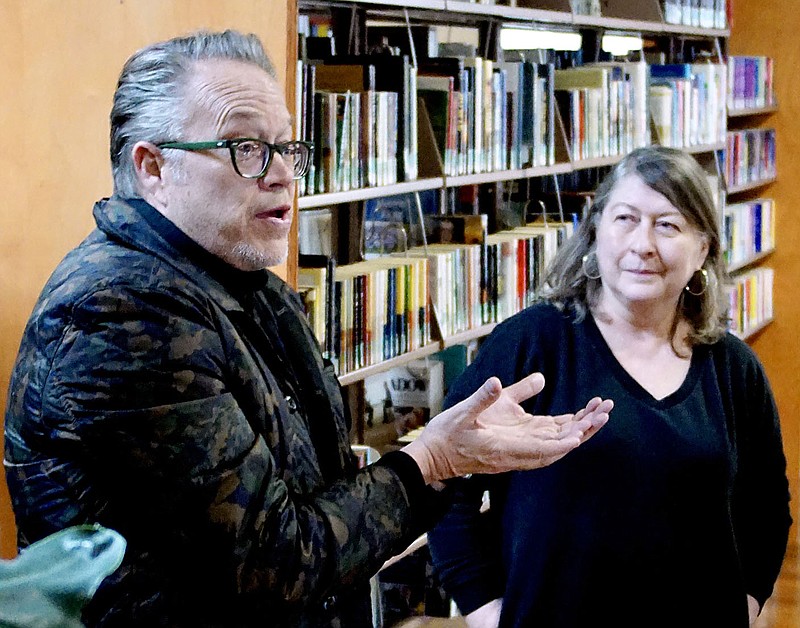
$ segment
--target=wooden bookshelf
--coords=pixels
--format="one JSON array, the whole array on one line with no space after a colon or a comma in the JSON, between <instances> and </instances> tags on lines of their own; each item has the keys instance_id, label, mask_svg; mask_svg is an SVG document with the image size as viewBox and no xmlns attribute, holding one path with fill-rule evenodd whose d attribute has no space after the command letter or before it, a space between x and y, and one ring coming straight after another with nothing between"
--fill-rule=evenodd
<instances>
[{"instance_id":1,"label":"wooden bookshelf","mask_svg":"<svg viewBox=\"0 0 800 628\"><path fill-rule=\"evenodd\" d=\"M656 0L606 0L603 4L604 16L589 16L572 13L568 0L540 0L535 8L492 5L454 0L297 0L300 11L328 14L338 45L341 38L335 28L344 26L344 33L359 33L351 44L352 52L364 53L368 44L368 20L392 20L409 27L435 25L467 26L477 31L481 41L475 55L488 60L502 59L499 41L498 27L515 24L545 28L549 26L582 34L585 48L595 55L592 46L599 45L599 38L606 30L643 36L673 58L665 61L676 61L685 53L677 51L689 41L694 48L696 40L713 56L721 48L719 40L729 36L728 29L708 29L665 23ZM547 186L552 185L568 196L572 188L562 186L561 181L590 181L595 174L589 171L613 166L623 159L621 155L569 160L567 147L570 129L560 111L562 103L555 104L555 128L549 131L554 139L555 165L495 170L456 175L445 175L445 156L450 173L463 168L464 151L477 155L476 145L450 144L450 127L441 122L444 106L418 97L421 104L418 110L419 180L332 193L309 194L298 199L299 210L349 204L347 215L358 215L357 204L380 198L433 190L439 191L439 211L464 202L455 188L479 185L480 211L493 211L492 199L503 198L492 194L517 194L516 188L549 194ZM363 389L364 379L457 345L464 345L489 335L498 323L492 323L440 338L420 349L342 375L338 378L353 396ZM520 141L510 116L487 134L474 136L483 138L483 146L499 146L520 152L489 163L494 165L530 162L524 151L534 149ZM705 157L726 149L725 142L711 142L683 148L688 152ZM607 142L597 151L597 136L593 136L595 143L585 154L601 154L614 146L612 138L619 137L606 130L600 141ZM654 128L637 126L636 134L629 143L651 141ZM607 116L600 119L604 129L612 128L616 134L623 132L618 116L610 123ZM498 136L491 133L496 127L508 130L508 143L489 143ZM492 109L482 109L483 133L490 127ZM718 137L715 124L705 128L704 138ZM735 189L732 193L770 183L765 181ZM467 167L474 170L482 169L477 156L473 169L470 155ZM439 146L448 146L448 155L439 155ZM512 84L523 86L524 72ZM649 102L649 84L641 90ZM438 87L429 81L427 91L437 91ZM511 115L504 102L501 116ZM519 180L519 186L500 185ZM455 163L449 150L458 153ZM355 410L354 421L363 420ZM625 99L623 107L635 101ZM442 128L449 129L443 140ZM337 224L340 234L344 226ZM565 174L561 180L550 181ZM483 194L490 200L485 204Z\"/></svg>"},{"instance_id":2,"label":"wooden bookshelf","mask_svg":"<svg viewBox=\"0 0 800 628\"><path fill-rule=\"evenodd\" d=\"M774 317L770 317L757 325L750 328L746 330L741 334L733 332L735 333L733 334L742 340L747 341L752 339L762 332L763 330L774 322Z\"/></svg>"},{"instance_id":3,"label":"wooden bookshelf","mask_svg":"<svg viewBox=\"0 0 800 628\"><path fill-rule=\"evenodd\" d=\"M730 29L713 29L677 24L668 24L652 15L653 19L632 19L603 15L599 16L576 14L568 10L554 10L547 8L533 8L473 3L462 0L336 0L326 4L330 7L371 8L378 12L389 13L395 10L402 14L403 8L426 12L428 18L438 21L468 20L476 18L501 19L546 25L569 25L579 28L626 31L653 34L679 35L702 38L727 38L730 34ZM302 8L314 8L320 5L319 0L300 0L298 4Z\"/></svg>"},{"instance_id":4,"label":"wooden bookshelf","mask_svg":"<svg viewBox=\"0 0 800 628\"><path fill-rule=\"evenodd\" d=\"M501 6L503 5L488 5L465 2L461 0L448 0L446 4L448 12L467 14L473 16L492 17L546 24L573 24L573 16L571 12L532 8Z\"/></svg>"},{"instance_id":5,"label":"wooden bookshelf","mask_svg":"<svg viewBox=\"0 0 800 628\"><path fill-rule=\"evenodd\" d=\"M445 177L445 187L453 187L468 185L490 183L513 180L549 176L570 172L575 169L573 165L565 162L549 166L536 167L513 170L504 170L489 172Z\"/></svg>"},{"instance_id":6,"label":"wooden bookshelf","mask_svg":"<svg viewBox=\"0 0 800 628\"><path fill-rule=\"evenodd\" d=\"M761 252L744 260L729 265L727 269L730 274L736 273L759 263L766 258L774 253L775 249L773 247L769 249Z\"/></svg>"},{"instance_id":7,"label":"wooden bookshelf","mask_svg":"<svg viewBox=\"0 0 800 628\"><path fill-rule=\"evenodd\" d=\"M437 177L397 183L389 185L355 189L346 191L306 195L298 198L298 209L304 209L317 208L378 198L442 188L445 180L441 177Z\"/></svg>"},{"instance_id":8,"label":"wooden bookshelf","mask_svg":"<svg viewBox=\"0 0 800 628\"><path fill-rule=\"evenodd\" d=\"M736 118L754 116L768 115L778 111L778 105L771 105L771 106L752 108L728 108L728 118Z\"/></svg>"},{"instance_id":9,"label":"wooden bookshelf","mask_svg":"<svg viewBox=\"0 0 800 628\"><path fill-rule=\"evenodd\" d=\"M467 343L475 339L481 338L490 334L498 323L491 323L451 335L441 340L441 348L444 349L453 346Z\"/></svg>"},{"instance_id":10,"label":"wooden bookshelf","mask_svg":"<svg viewBox=\"0 0 800 628\"><path fill-rule=\"evenodd\" d=\"M663 23L661 32L665 34L669 34L691 36L718 38L726 38L730 36L730 29L707 29L683 25Z\"/></svg>"},{"instance_id":11,"label":"wooden bookshelf","mask_svg":"<svg viewBox=\"0 0 800 628\"><path fill-rule=\"evenodd\" d=\"M773 183L776 181L776 177L770 177L770 178L753 181L737 186L728 187L726 191L728 195L738 194L744 192L755 190L759 188L764 187Z\"/></svg>"},{"instance_id":12,"label":"wooden bookshelf","mask_svg":"<svg viewBox=\"0 0 800 628\"><path fill-rule=\"evenodd\" d=\"M719 143L709 144L695 145L682 148L685 151L692 154L696 154L713 152L726 149L724 141Z\"/></svg>"},{"instance_id":13,"label":"wooden bookshelf","mask_svg":"<svg viewBox=\"0 0 800 628\"><path fill-rule=\"evenodd\" d=\"M437 342L433 342L419 349L405 353L390 359L340 375L338 379L342 386L349 385L361 381L370 376L381 373L431 355L439 351L443 348L441 343Z\"/></svg>"},{"instance_id":14,"label":"wooden bookshelf","mask_svg":"<svg viewBox=\"0 0 800 628\"><path fill-rule=\"evenodd\" d=\"M774 320L774 293L777 285L774 270L762 263L776 252L774 244L776 217L775 204L766 189L778 179L773 175L727 187L727 197L737 197L726 213L726 219L731 221L731 233L738 233L736 249L744 242L749 248L739 253L753 251L757 242L767 248L728 265L728 271L735 283L742 282L751 290L737 290L732 303L732 317L740 323L753 319L758 322L735 334L746 342L753 342ZM731 177L730 170L734 166L741 172L752 172L760 176L775 172L774 152L778 146L775 129L769 116L777 110L777 105L751 106L758 102L775 102L774 86L769 82L774 79L772 62L761 55L731 55L728 59L730 76L734 77L728 88L728 149L732 154L740 143L746 156L743 160L736 154L726 155L726 177ZM750 317L755 305L757 316ZM768 316L759 322L759 316Z\"/></svg>"},{"instance_id":15,"label":"wooden bookshelf","mask_svg":"<svg viewBox=\"0 0 800 628\"><path fill-rule=\"evenodd\" d=\"M577 160L573 162L572 167L573 171L584 170L586 169L613 166L622 159L622 155L613 155L611 156L600 157L587 159Z\"/></svg>"},{"instance_id":16,"label":"wooden bookshelf","mask_svg":"<svg viewBox=\"0 0 800 628\"><path fill-rule=\"evenodd\" d=\"M663 33L666 24L659 22L599 16L584 15L574 14L571 22L576 26L594 28L603 30L607 29L625 31L649 33Z\"/></svg>"}]
</instances>

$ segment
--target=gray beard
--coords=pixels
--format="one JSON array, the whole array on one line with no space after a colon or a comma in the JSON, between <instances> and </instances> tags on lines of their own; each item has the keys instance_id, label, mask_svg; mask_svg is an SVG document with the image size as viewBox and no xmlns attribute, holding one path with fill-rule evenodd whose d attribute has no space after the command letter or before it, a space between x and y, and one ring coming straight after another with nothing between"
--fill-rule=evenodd
<instances>
[{"instance_id":1,"label":"gray beard","mask_svg":"<svg viewBox=\"0 0 800 628\"><path fill-rule=\"evenodd\" d=\"M230 252L230 261L233 265L242 270L251 271L262 270L269 267L277 265L285 261L288 254L288 245L286 250L279 254L270 255L256 249L250 245L245 243L237 243Z\"/></svg>"}]
</instances>

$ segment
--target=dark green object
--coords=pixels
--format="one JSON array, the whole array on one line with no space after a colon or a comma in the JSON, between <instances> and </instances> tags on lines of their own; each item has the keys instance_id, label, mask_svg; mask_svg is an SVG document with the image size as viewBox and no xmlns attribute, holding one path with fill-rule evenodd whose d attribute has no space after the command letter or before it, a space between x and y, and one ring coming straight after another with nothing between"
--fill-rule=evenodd
<instances>
[{"instance_id":1,"label":"dark green object","mask_svg":"<svg viewBox=\"0 0 800 628\"><path fill-rule=\"evenodd\" d=\"M272 161L272 157L276 153L283 157L291 156L293 160L294 179L300 179L307 173L314 147L313 143L297 140L279 144L273 144L254 138L236 138L237 139L202 141L204 142L169 142L157 144L157 148L162 148L195 151L228 148L235 172L242 177L249 179L260 179L265 175ZM247 164L247 157L252 155L253 149L262 155L258 163L258 172L248 170L248 167L243 167L242 160Z\"/></svg>"},{"instance_id":2,"label":"dark green object","mask_svg":"<svg viewBox=\"0 0 800 628\"><path fill-rule=\"evenodd\" d=\"M119 567L124 554L126 542L118 532L95 525L83 525L65 529L36 542L24 550L14 560L0 560L0 625L4 628L81 628L80 614L83 607L91 598L103 579Z\"/></svg>"}]
</instances>

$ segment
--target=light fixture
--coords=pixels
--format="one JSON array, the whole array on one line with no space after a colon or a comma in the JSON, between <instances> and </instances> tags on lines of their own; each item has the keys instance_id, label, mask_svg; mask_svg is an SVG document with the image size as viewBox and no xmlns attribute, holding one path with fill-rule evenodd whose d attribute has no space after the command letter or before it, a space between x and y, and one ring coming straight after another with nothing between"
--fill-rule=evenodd
<instances>
[{"instance_id":1,"label":"light fixture","mask_svg":"<svg viewBox=\"0 0 800 628\"><path fill-rule=\"evenodd\" d=\"M633 51L642 50L643 46L642 36L638 35L603 34L601 47L603 51L615 56L625 56Z\"/></svg>"},{"instance_id":2,"label":"light fixture","mask_svg":"<svg viewBox=\"0 0 800 628\"><path fill-rule=\"evenodd\" d=\"M582 43L581 34L570 31L529 29L525 28L502 27L500 33L500 45L503 50L524 50L547 49L574 51L580 50Z\"/></svg>"}]
</instances>

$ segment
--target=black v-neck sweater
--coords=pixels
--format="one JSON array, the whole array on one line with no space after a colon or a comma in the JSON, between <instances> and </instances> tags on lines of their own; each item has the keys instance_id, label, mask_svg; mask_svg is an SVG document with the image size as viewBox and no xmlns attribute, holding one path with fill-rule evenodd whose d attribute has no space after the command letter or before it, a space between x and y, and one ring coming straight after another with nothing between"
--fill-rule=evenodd
<instances>
[{"instance_id":1,"label":"black v-neck sweater","mask_svg":"<svg viewBox=\"0 0 800 628\"><path fill-rule=\"evenodd\" d=\"M729 335L714 345L695 347L685 382L673 393L659 401L640 386L616 360L590 315L580 323L546 303L529 308L498 327L483 346L475 362L451 389L446 402L450 406L473 392L488 376L497 375L505 386L536 370L545 374L545 390L527 404L530 413L554 415L576 411L595 395L615 400L609 423L592 440L546 469L462 481L457 499L449 514L429 536L434 561L445 584L465 614L496 597L503 597L502 625L563 628L597 626L634 627L747 627L747 592L762 602L769 596L781 564L789 529L788 493L777 412L764 372L748 346ZM486 517L475 514L485 488L490 489L491 509Z\"/></svg>"}]
</instances>

